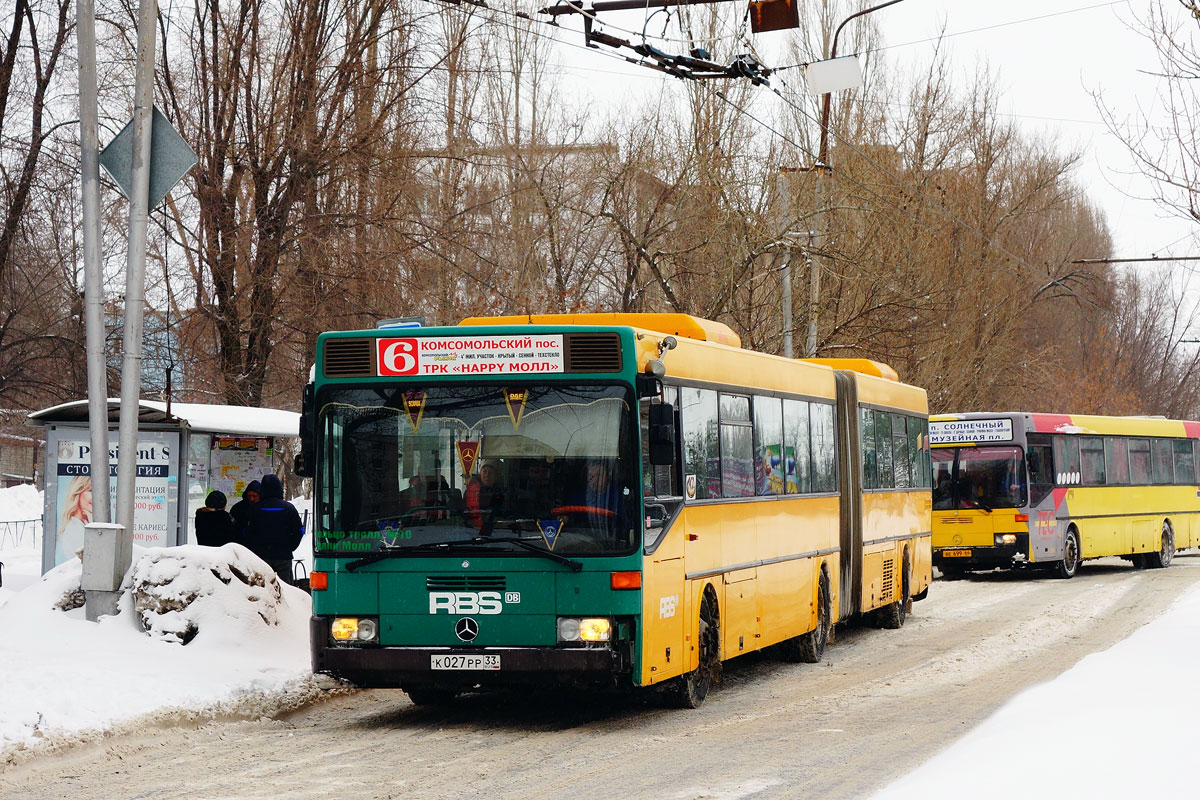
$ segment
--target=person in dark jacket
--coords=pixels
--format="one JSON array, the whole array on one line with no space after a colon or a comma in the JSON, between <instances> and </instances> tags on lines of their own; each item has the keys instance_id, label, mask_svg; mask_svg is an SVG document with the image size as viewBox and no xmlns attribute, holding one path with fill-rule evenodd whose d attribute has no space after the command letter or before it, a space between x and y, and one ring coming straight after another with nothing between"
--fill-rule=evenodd
<instances>
[{"instance_id":1,"label":"person in dark jacket","mask_svg":"<svg viewBox=\"0 0 1200 800\"><path fill-rule=\"evenodd\" d=\"M205 506L198 509L195 516L195 524L196 542L201 545L218 547L234 540L234 523L232 517L225 509L226 497L222 492L213 490L206 498Z\"/></svg>"},{"instance_id":2,"label":"person in dark jacket","mask_svg":"<svg viewBox=\"0 0 1200 800\"><path fill-rule=\"evenodd\" d=\"M261 483L253 479L245 488L242 493L241 498L229 511L233 519L235 533L239 540L244 538L250 510L260 501Z\"/></svg>"},{"instance_id":3,"label":"person in dark jacket","mask_svg":"<svg viewBox=\"0 0 1200 800\"><path fill-rule=\"evenodd\" d=\"M261 481L261 496L259 502L251 508L248 516L244 544L273 568L280 579L293 584L292 557L304 534L300 516L296 508L284 499L282 485L277 475L267 474Z\"/></svg>"}]
</instances>

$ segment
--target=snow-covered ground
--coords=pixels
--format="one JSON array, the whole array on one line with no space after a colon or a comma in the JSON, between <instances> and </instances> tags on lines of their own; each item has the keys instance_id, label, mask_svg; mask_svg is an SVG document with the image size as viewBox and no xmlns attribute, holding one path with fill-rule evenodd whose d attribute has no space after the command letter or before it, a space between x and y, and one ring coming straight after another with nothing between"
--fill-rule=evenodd
<instances>
[{"instance_id":1,"label":"snow-covered ground","mask_svg":"<svg viewBox=\"0 0 1200 800\"><path fill-rule=\"evenodd\" d=\"M0 525L0 561L4 564L0 589L0 752L117 728L144 715L204 717L231 714L271 713L319 692L311 676L308 645L309 596L298 588L276 583L264 564L238 544L215 549L191 545L174 548L135 549L133 568L145 571L152 583L167 582L178 591L200 597L181 612L164 606L137 613L131 592L121 598L121 614L87 623L83 607L64 612L55 606L79 584L81 562L75 558L40 576L41 529L27 530L19 542ZM0 521L42 517L41 493L28 486L0 490ZM189 625L198 631L185 647L177 641ZM260 587L253 576L270 574ZM141 597L143 608L157 599Z\"/></svg>"},{"instance_id":2,"label":"snow-covered ground","mask_svg":"<svg viewBox=\"0 0 1200 800\"><path fill-rule=\"evenodd\" d=\"M81 609L63 613L53 607L78 580L79 561L65 563L39 579L40 533L22 540L0 539L0 560L5 564L0 592L0 752L117 728L150 716L210 718L225 714L268 714L321 692L309 672L307 633L309 596L285 584L277 601L246 584L208 579L228 563L252 570L255 558L237 545L218 549L189 546L138 551L135 567L211 594L182 617L170 611L155 617L148 636L138 624L131 597L124 598L121 615L88 624ZM1025 691L951 747L876 795L876 800L913 798L1114 797L1193 798L1198 794L1188 769L1194 753L1194 720L1200 717L1200 694L1190 688L1191 671L1200 660L1200 588L1181 598L1168 612L1109 650L1091 655L1054 680ZM0 491L0 520L40 517L41 495L26 487ZM189 619L201 630L185 647L172 641ZM262 612L277 623L264 624Z\"/></svg>"},{"instance_id":3,"label":"snow-covered ground","mask_svg":"<svg viewBox=\"0 0 1200 800\"><path fill-rule=\"evenodd\" d=\"M1161 616L1110 649L1086 657L1056 679L1024 691L956 743L875 796L872 800L932 800L938 798L1011 799L1020 797L1073 798L1197 798L1200 790L1186 765L1194 763L1197 745L1194 728L1200 715L1200 695L1190 683L1200 658L1200 589L1193 589Z\"/></svg>"}]
</instances>

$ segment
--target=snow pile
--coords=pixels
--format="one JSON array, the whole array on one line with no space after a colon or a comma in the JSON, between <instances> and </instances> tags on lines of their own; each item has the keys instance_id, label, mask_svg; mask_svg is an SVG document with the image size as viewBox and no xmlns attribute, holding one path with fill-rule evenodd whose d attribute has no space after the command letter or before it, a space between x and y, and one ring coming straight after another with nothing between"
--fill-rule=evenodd
<instances>
[{"instance_id":1,"label":"snow pile","mask_svg":"<svg viewBox=\"0 0 1200 800\"><path fill-rule=\"evenodd\" d=\"M37 581L41 573L43 493L31 485L20 485L0 490L0 561L3 565L0 575L0 608L16 592Z\"/></svg>"},{"instance_id":2,"label":"snow pile","mask_svg":"<svg viewBox=\"0 0 1200 800\"><path fill-rule=\"evenodd\" d=\"M959 798L1009 800L1020 797L1105 797L1196 798L1195 780L1188 770L1177 766L1194 762L1196 719L1200 718L1200 695L1189 688L1188 678L1200 660L1200 590L1192 589L1163 615L1106 651L1088 656L1054 680L1024 691L970 733L908 775L877 794L873 800L929 800Z\"/></svg>"},{"instance_id":3,"label":"snow pile","mask_svg":"<svg viewBox=\"0 0 1200 800\"><path fill-rule=\"evenodd\" d=\"M0 490L0 521L19 520L41 520L43 513L43 493L31 484L23 484Z\"/></svg>"},{"instance_id":4,"label":"snow pile","mask_svg":"<svg viewBox=\"0 0 1200 800\"><path fill-rule=\"evenodd\" d=\"M311 675L307 640L311 600L302 590L271 580L256 586L254 575L261 576L267 566L238 544L219 548L190 547L134 549L135 569L128 574L118 613L94 623L86 621L84 608L62 611L55 606L78 589L82 564L72 558L19 592L12 592L0 611L0 760L32 745L76 738L89 732L119 729L144 715L211 718L217 714L253 715L274 713L322 694ZM145 601L156 592L163 609L144 617L135 608L134 584L143 581ZM177 643L190 624L197 632L186 647ZM143 631L141 620L146 619L153 636Z\"/></svg>"},{"instance_id":5,"label":"snow pile","mask_svg":"<svg viewBox=\"0 0 1200 800\"><path fill-rule=\"evenodd\" d=\"M131 594L139 625L154 638L187 645L200 634L207 637L255 636L263 626L278 626L282 601L281 583L268 565L242 545L228 544L218 548L195 545L145 550L129 571L122 589Z\"/></svg>"}]
</instances>

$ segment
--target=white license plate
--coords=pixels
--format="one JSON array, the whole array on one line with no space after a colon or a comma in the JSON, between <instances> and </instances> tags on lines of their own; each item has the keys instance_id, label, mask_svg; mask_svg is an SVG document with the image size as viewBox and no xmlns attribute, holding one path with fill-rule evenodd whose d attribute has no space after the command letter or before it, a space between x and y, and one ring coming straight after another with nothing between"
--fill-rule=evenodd
<instances>
[{"instance_id":1,"label":"white license plate","mask_svg":"<svg viewBox=\"0 0 1200 800\"><path fill-rule=\"evenodd\" d=\"M501 670L500 655L451 655L431 655L431 670Z\"/></svg>"}]
</instances>

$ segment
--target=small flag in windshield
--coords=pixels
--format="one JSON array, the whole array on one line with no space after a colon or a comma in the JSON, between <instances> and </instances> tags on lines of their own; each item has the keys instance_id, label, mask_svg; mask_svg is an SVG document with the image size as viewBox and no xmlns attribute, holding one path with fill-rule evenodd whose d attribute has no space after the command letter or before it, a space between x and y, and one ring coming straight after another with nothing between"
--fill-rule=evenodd
<instances>
[{"instance_id":1,"label":"small flag in windshield","mask_svg":"<svg viewBox=\"0 0 1200 800\"><path fill-rule=\"evenodd\" d=\"M414 433L418 432L425 408L426 400L426 392L406 392L404 395L404 408L410 425Z\"/></svg>"},{"instance_id":2,"label":"small flag in windshield","mask_svg":"<svg viewBox=\"0 0 1200 800\"><path fill-rule=\"evenodd\" d=\"M546 520L538 520L538 527L549 549L553 550L565 521L561 518Z\"/></svg>"},{"instance_id":3,"label":"small flag in windshield","mask_svg":"<svg viewBox=\"0 0 1200 800\"><path fill-rule=\"evenodd\" d=\"M480 441L460 441L456 444L461 467L464 477L472 475L474 464L476 462L480 446Z\"/></svg>"},{"instance_id":4,"label":"small flag in windshield","mask_svg":"<svg viewBox=\"0 0 1200 800\"><path fill-rule=\"evenodd\" d=\"M514 430L519 428L525 407L529 394L529 389L504 389L504 395L507 409L514 426Z\"/></svg>"}]
</instances>

